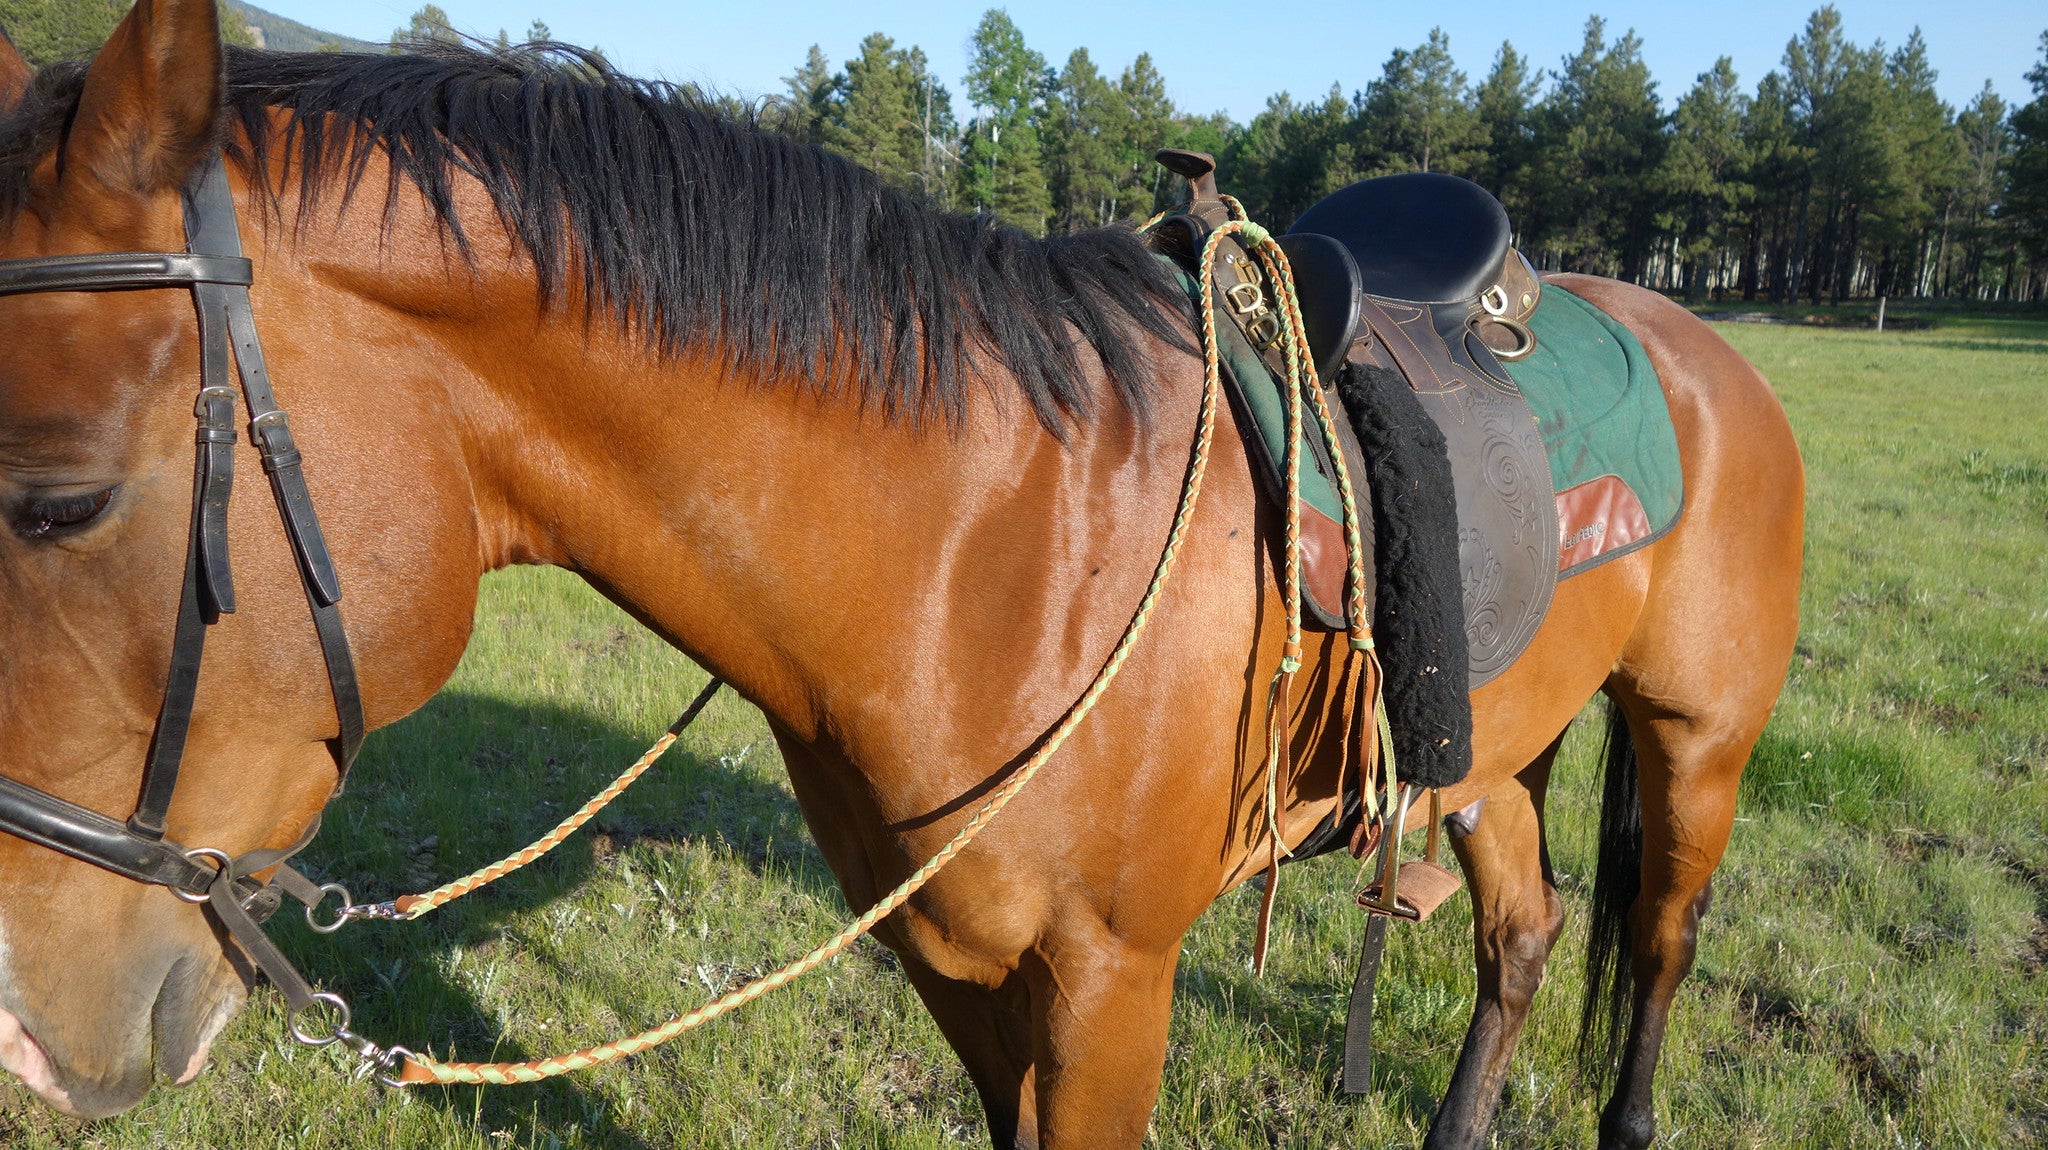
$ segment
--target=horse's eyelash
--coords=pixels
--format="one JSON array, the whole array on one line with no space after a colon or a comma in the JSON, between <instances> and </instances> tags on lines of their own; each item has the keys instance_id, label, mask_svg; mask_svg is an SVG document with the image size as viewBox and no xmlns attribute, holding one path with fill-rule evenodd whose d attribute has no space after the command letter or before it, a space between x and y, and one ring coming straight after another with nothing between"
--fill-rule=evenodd
<instances>
[{"instance_id":1,"label":"horse's eyelash","mask_svg":"<svg viewBox=\"0 0 2048 1150\"><path fill-rule=\"evenodd\" d=\"M68 496L42 497L33 499L25 506L22 518L26 533L32 537L45 537L65 527L79 525L96 517L109 504L114 490L109 488L99 492Z\"/></svg>"}]
</instances>

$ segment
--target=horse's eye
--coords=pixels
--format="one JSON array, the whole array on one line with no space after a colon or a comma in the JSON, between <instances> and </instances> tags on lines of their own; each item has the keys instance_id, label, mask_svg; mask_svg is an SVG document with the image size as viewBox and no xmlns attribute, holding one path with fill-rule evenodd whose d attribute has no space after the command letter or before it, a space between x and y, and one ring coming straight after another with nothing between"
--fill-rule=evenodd
<instances>
[{"instance_id":1,"label":"horse's eye","mask_svg":"<svg viewBox=\"0 0 2048 1150\"><path fill-rule=\"evenodd\" d=\"M103 512L110 502L115 488L108 488L99 492L62 496L39 496L28 499L17 518L21 533L30 539L45 539L57 537L88 524Z\"/></svg>"}]
</instances>

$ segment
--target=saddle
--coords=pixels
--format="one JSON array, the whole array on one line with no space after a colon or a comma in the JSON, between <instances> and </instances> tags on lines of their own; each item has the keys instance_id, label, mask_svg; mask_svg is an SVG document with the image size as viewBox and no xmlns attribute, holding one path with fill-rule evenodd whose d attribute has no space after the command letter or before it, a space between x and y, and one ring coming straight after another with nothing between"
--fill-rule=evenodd
<instances>
[{"instance_id":1,"label":"saddle","mask_svg":"<svg viewBox=\"0 0 2048 1150\"><path fill-rule=\"evenodd\" d=\"M1534 414L1500 363L1525 357L1536 348L1527 321L1540 300L1541 285L1526 259L1510 246L1508 216L1495 198L1472 182L1439 173L1410 173L1356 182L1310 207L1280 241L1292 264L1312 352L1326 380L1346 364L1391 370L1406 382L1445 437L1455 488L1471 689L1480 687L1506 669L1532 639L1555 589L1559 544L1548 460Z\"/></svg>"}]
</instances>

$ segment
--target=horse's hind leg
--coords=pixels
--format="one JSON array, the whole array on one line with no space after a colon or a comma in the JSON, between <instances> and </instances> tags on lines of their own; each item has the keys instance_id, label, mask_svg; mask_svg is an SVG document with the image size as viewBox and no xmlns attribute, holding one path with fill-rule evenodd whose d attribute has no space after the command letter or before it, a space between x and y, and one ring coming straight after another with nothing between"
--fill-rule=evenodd
<instances>
[{"instance_id":1,"label":"horse's hind leg","mask_svg":"<svg viewBox=\"0 0 2048 1150\"><path fill-rule=\"evenodd\" d=\"M1513 1050L1543 976L1545 964L1562 928L1563 911L1552 881L1543 834L1543 800L1553 762L1563 739L1562 733L1529 766L1490 793L1474 833L1450 843L1472 887L1478 996L1456 1070L1424 1145L1431 1149L1483 1145L1501 1094Z\"/></svg>"},{"instance_id":2,"label":"horse's hind leg","mask_svg":"<svg viewBox=\"0 0 2048 1150\"><path fill-rule=\"evenodd\" d=\"M1602 1114L1599 1144L1608 1150L1643 1150L1656 1135L1651 1086L1673 1000L1694 959L1699 926L1711 900L1711 879L1731 834L1739 777L1770 708L1767 699L1744 715L1677 717L1623 683L1609 684L1635 742L1641 810L1639 890L1626 923L1630 965L1621 987L1630 989L1630 1023L1622 1043L1618 1087ZM1601 1034L1597 984L1588 984L1588 1036ZM1587 1050L1600 1065L1609 1051L1595 1038ZM1603 841L1601 867L1635 860L1615 857ZM1627 770L1636 764L1614 759L1609 770ZM1603 840L1609 838L1610 812L1603 812ZM1609 802L1627 789L1609 786ZM1596 918L1594 949L1602 947Z\"/></svg>"}]
</instances>

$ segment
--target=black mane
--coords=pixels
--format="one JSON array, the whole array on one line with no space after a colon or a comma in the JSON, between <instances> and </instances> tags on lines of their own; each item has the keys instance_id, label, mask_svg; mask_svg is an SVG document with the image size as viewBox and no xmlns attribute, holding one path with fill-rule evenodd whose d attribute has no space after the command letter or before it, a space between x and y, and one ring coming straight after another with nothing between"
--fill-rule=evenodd
<instances>
[{"instance_id":1,"label":"black mane","mask_svg":"<svg viewBox=\"0 0 2048 1150\"><path fill-rule=\"evenodd\" d=\"M300 223L326 195L354 196L376 151L392 157L387 223L403 180L419 188L464 256L471 242L451 197L458 172L482 181L502 221L535 263L544 299L560 300L576 276L587 305L663 354L715 351L730 371L794 379L907 419L961 419L976 356L991 356L1012 372L1040 420L1056 433L1092 415L1078 342L1093 350L1122 401L1143 416L1148 367L1127 345L1134 326L1186 348L1190 311L1184 292L1127 228L1040 240L984 216L944 215L841 157L739 121L688 89L618 76L598 58L564 51L438 49L410 56L229 51L228 113L248 137L250 154L237 157L261 170L280 157L300 187ZM0 220L20 209L30 167L59 143L83 85L83 64L46 67L21 108L0 123ZM271 110L291 112L279 131Z\"/></svg>"}]
</instances>

